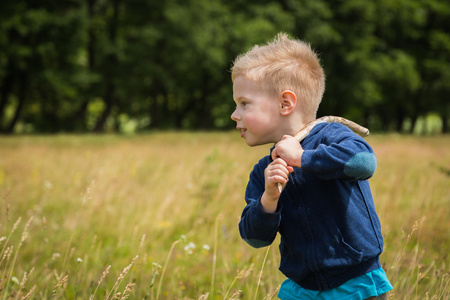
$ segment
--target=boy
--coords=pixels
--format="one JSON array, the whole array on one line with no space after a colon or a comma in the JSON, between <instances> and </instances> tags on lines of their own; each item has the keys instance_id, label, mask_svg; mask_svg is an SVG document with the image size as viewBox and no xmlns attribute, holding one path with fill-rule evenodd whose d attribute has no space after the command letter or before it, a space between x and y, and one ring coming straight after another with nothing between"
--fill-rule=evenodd
<instances>
[{"instance_id":1,"label":"boy","mask_svg":"<svg viewBox=\"0 0 450 300\"><path fill-rule=\"evenodd\" d=\"M325 88L325 76L317 56L306 43L296 40L291 40L284 34L278 34L274 41L262 46L256 46L248 52L237 57L232 68L233 96L237 106L231 116L246 143L250 146L274 143L271 153L259 161L251 172L245 195L246 204L239 225L241 237L250 245L257 248L271 245L279 231L281 238L279 248L281 256L280 270L288 279L281 285L278 298L286 299L386 299L386 294L392 287L380 265L379 258L383 245L379 219L376 213L368 181L375 171L376 159L371 147L362 139L345 126L335 123L322 123L315 126L307 137L300 144L293 136L309 122L314 120ZM278 189L280 183L283 189Z\"/></svg>"}]
</instances>

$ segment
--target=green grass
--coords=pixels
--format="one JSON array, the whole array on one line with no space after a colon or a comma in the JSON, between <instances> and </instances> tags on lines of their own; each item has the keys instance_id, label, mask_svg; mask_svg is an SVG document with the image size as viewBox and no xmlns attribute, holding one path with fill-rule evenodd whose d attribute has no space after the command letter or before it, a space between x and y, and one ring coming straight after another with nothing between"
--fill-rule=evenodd
<instances>
[{"instance_id":1,"label":"green grass","mask_svg":"<svg viewBox=\"0 0 450 300\"><path fill-rule=\"evenodd\" d=\"M140 136L89 135L27 136L0 137L0 299L196 299L275 299L277 290L284 278L279 271L278 239L270 248L253 249L240 239L237 226L244 203L243 196L249 172L260 157L268 153L269 146L250 148L234 133L157 133ZM450 236L448 232L450 225L450 136L421 137L390 135L375 135L367 138L377 154L378 168L371 184L385 239L385 252L380 257L395 290L389 295L391 299L448 299L450 295Z\"/></svg>"}]
</instances>

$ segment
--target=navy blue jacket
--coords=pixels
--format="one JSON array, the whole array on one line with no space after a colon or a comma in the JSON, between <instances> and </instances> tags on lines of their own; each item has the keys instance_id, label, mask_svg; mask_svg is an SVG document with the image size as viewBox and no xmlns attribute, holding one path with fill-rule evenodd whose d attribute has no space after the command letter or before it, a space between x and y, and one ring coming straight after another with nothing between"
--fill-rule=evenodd
<instances>
[{"instance_id":1,"label":"navy blue jacket","mask_svg":"<svg viewBox=\"0 0 450 300\"><path fill-rule=\"evenodd\" d=\"M371 148L363 139L341 124L335 123L323 123L315 126L311 132L301 143L304 150L302 158L302 168L295 168L279 199L276 213L264 213L260 200L265 188L264 170L271 161L270 156L263 157L254 167L247 186L245 198L247 204L243 211L239 225L241 237L250 245L257 248L271 245L279 231L281 238L279 248L281 255L280 272L306 289L323 290L335 288L347 281L380 267L379 256L383 248L383 240L379 221L375 208L368 180L373 174L376 168L376 158Z\"/></svg>"}]
</instances>

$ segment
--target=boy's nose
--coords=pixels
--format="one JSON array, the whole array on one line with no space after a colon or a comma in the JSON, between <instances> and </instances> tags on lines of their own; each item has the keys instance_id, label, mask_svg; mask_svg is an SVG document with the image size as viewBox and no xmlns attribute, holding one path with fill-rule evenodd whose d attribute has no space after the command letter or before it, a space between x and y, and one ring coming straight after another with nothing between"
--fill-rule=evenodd
<instances>
[{"instance_id":1,"label":"boy's nose","mask_svg":"<svg viewBox=\"0 0 450 300\"><path fill-rule=\"evenodd\" d=\"M234 110L234 111L231 115L231 119L236 122L239 120L236 110Z\"/></svg>"}]
</instances>

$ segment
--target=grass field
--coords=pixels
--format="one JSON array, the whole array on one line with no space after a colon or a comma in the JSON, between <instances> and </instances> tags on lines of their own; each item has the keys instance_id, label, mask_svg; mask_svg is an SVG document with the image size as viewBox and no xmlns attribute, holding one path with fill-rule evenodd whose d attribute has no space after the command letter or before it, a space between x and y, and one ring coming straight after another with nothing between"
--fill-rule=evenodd
<instances>
[{"instance_id":1,"label":"grass field","mask_svg":"<svg viewBox=\"0 0 450 300\"><path fill-rule=\"evenodd\" d=\"M253 249L240 239L237 226L244 203L243 196L249 172L260 157L267 154L269 147L250 148L234 133L156 133L139 136L21 136L0 137L0 300L9 299L275 299L277 290L284 278L278 270L278 241L268 248ZM389 135L375 135L367 138L377 154L378 168L371 184L385 239L385 251L381 258L394 289L389 299L450 299L450 136L420 137Z\"/></svg>"}]
</instances>

